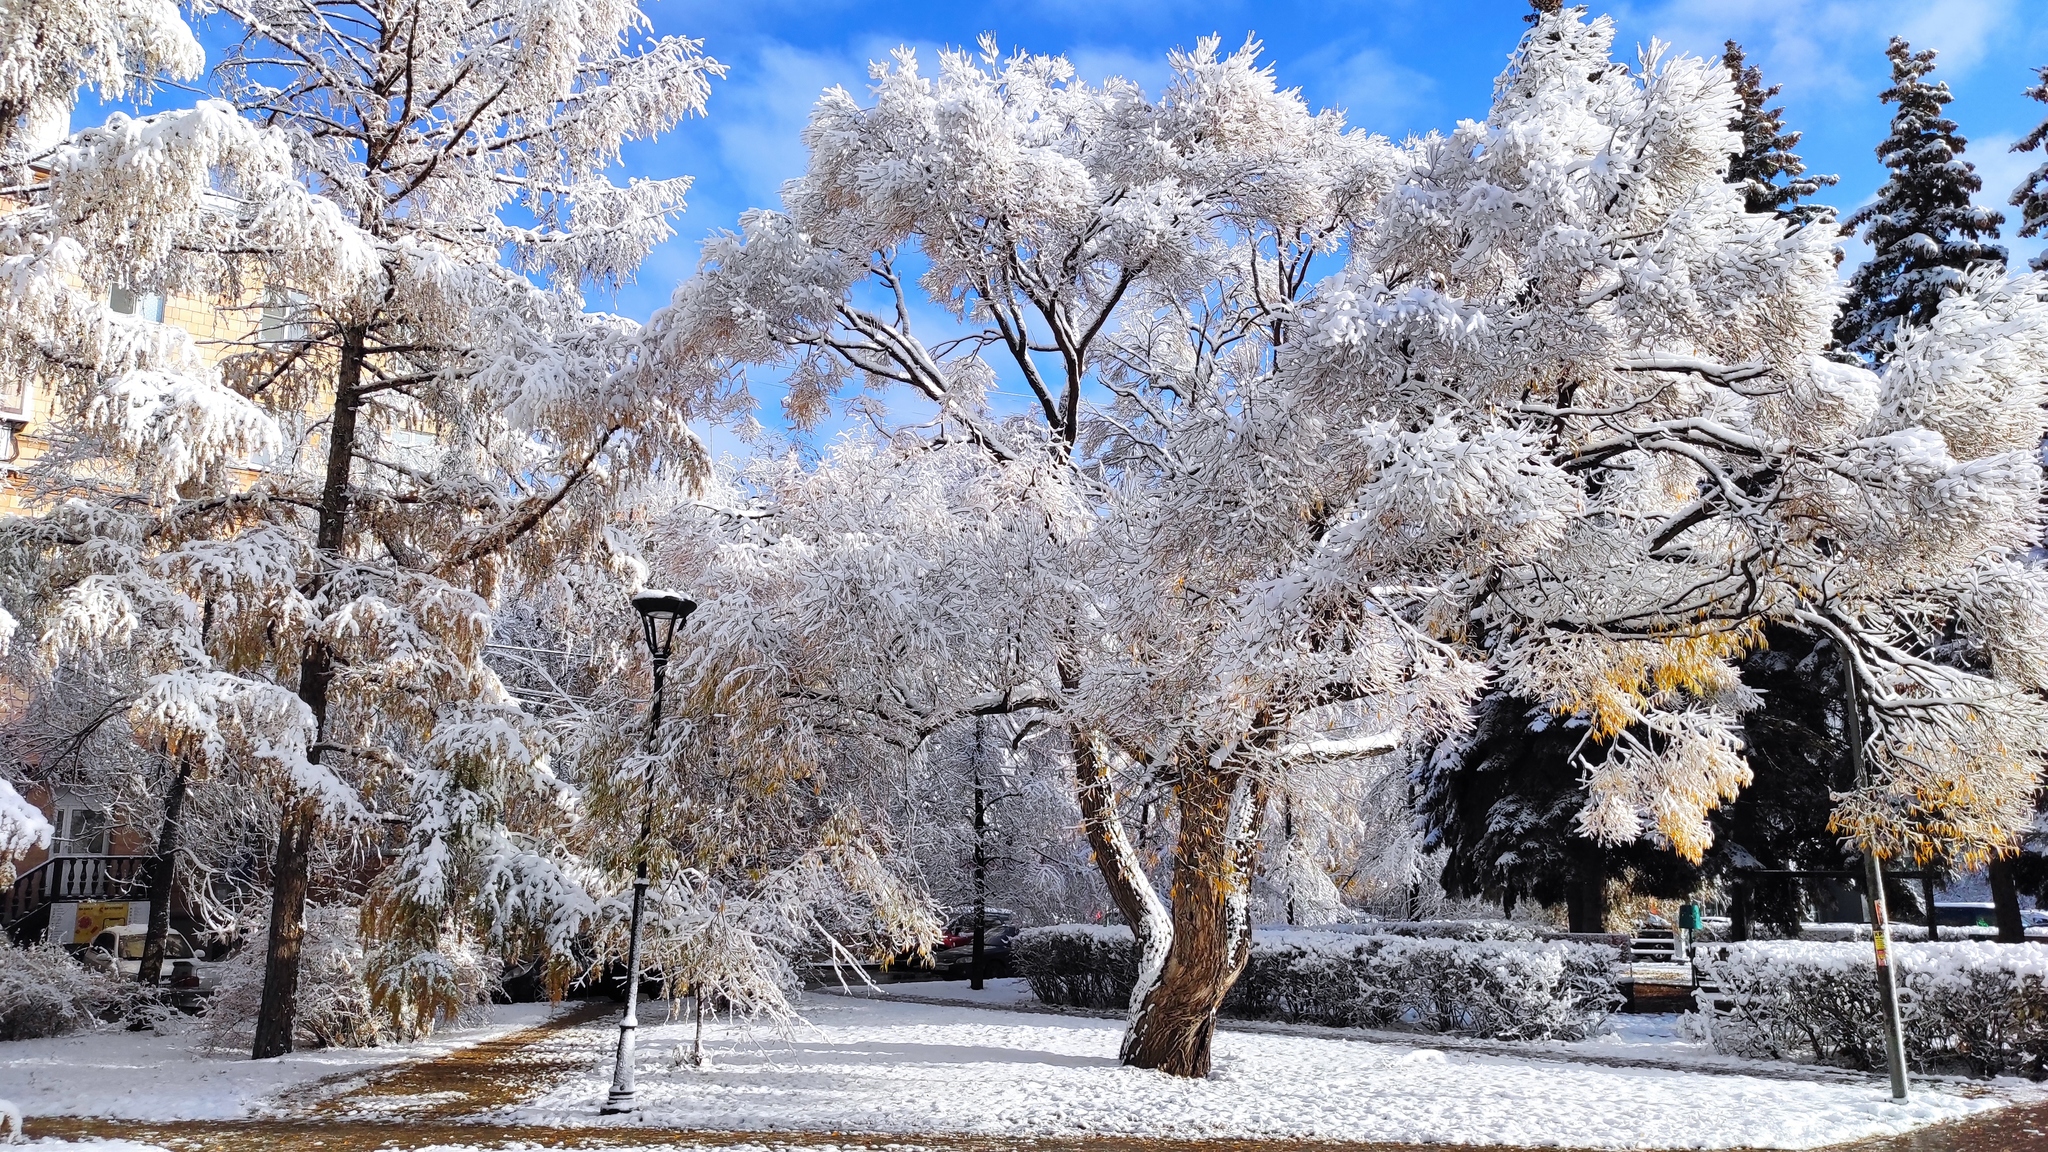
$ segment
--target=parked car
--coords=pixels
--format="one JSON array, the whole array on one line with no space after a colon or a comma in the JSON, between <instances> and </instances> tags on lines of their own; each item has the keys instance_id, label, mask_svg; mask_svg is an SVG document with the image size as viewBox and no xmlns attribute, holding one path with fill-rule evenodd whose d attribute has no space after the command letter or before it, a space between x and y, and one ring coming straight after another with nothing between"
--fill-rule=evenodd
<instances>
[{"instance_id":1,"label":"parked car","mask_svg":"<svg viewBox=\"0 0 2048 1152\"><path fill-rule=\"evenodd\" d=\"M163 983L172 1002L180 1007L195 1007L217 989L219 977L218 966L199 958L183 933L173 928L166 935ZM97 934L79 953L79 959L89 967L131 979L139 977L147 933L146 925L126 925L108 928Z\"/></svg>"},{"instance_id":2,"label":"parked car","mask_svg":"<svg viewBox=\"0 0 2048 1152\"><path fill-rule=\"evenodd\" d=\"M957 910L943 931L939 948L932 953L931 968L943 976L958 978L972 976L974 914L971 909ZM1014 923L1015 914L1009 909L990 908L984 910L983 973L985 977L1001 977L1010 975L1010 943L1020 930Z\"/></svg>"}]
</instances>

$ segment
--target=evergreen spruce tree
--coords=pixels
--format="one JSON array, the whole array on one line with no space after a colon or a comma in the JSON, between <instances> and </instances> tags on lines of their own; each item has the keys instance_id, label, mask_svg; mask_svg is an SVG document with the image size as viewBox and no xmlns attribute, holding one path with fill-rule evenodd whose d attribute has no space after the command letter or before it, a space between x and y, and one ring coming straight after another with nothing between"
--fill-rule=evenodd
<instances>
[{"instance_id":1,"label":"evergreen spruce tree","mask_svg":"<svg viewBox=\"0 0 2048 1152\"><path fill-rule=\"evenodd\" d=\"M2033 237L2041 234L2048 225L2048 162L2035 169L2012 194L2009 203L2020 209L2021 219L2018 236ZM2013 151L2025 153L2039 149L2048 141L2048 118L2013 145ZM2027 96L2048 104L2048 65L2036 70L2041 83L2025 91ZM2048 271L2048 250L2031 260L2030 266L2037 271Z\"/></svg>"},{"instance_id":2,"label":"evergreen spruce tree","mask_svg":"<svg viewBox=\"0 0 2048 1152\"><path fill-rule=\"evenodd\" d=\"M1945 82L1928 83L1936 55L1932 49L1915 53L1904 39L1893 37L1887 52L1893 68L1893 86L1880 96L1884 102L1898 104L1890 135L1876 151L1892 174L1873 203L1858 210L1843 226L1844 235L1860 230L1874 252L1851 280L1849 299L1834 331L1837 348L1880 363L1888 357L1892 336L1902 322L1926 322L1969 267L1985 263L2004 264L2005 249L1983 241L1997 239L2002 213L1973 205L1970 197L1981 189L1981 178L1962 156L1967 143L1942 110L1953 98Z\"/></svg>"},{"instance_id":3,"label":"evergreen spruce tree","mask_svg":"<svg viewBox=\"0 0 2048 1152\"><path fill-rule=\"evenodd\" d=\"M1450 897L1565 905L1573 931L1627 927L1601 923L1600 908L1605 881L1626 877L1637 895L1679 900L1718 880L1730 895L1745 868L1847 870L1855 862L1829 824L1836 790L1847 785L1846 750L1840 739L1840 663L1833 642L1783 627L1767 628L1764 645L1742 660L1741 681L1762 698L1741 720L1744 755L1754 778L1736 799L1709 814L1714 843L1694 866L1654 839L1604 846L1581 834L1578 817L1589 799L1574 759L1586 735L1584 719L1554 716L1540 706L1497 688L1481 700L1470 732L1442 743L1415 772L1417 810L1426 849L1444 851L1441 882ZM1790 934L1804 917L1806 897L1822 893L1802 882L1747 880L1747 920ZM1888 883L1888 898L1903 918L1922 914L1917 891Z\"/></svg>"},{"instance_id":4,"label":"evergreen spruce tree","mask_svg":"<svg viewBox=\"0 0 2048 1152\"><path fill-rule=\"evenodd\" d=\"M1798 203L1839 182L1836 175L1807 175L1803 159L1793 151L1803 136L1801 132L1785 130L1782 107L1766 108L1766 104L1781 91L1781 85L1764 86L1761 69L1748 63L1738 42L1730 40L1725 43L1724 64L1733 79L1741 106L1732 127L1742 136L1743 151L1731 155L1728 182L1744 186L1747 211L1754 213L1773 213L1797 226L1833 222L1837 212L1832 206Z\"/></svg>"}]
</instances>

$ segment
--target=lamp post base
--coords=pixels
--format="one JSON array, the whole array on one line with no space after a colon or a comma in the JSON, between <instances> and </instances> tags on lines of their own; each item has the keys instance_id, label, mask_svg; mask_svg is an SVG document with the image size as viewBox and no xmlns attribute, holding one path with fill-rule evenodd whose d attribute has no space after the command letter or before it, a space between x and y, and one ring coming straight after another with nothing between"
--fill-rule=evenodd
<instances>
[{"instance_id":1,"label":"lamp post base","mask_svg":"<svg viewBox=\"0 0 2048 1152\"><path fill-rule=\"evenodd\" d=\"M609 1115L629 1113L636 1109L635 1093L630 1092L622 1094L615 1091L609 1095L606 1101L600 1108L600 1114Z\"/></svg>"},{"instance_id":2,"label":"lamp post base","mask_svg":"<svg viewBox=\"0 0 2048 1152\"><path fill-rule=\"evenodd\" d=\"M635 1079L635 1044L637 1025L633 1005L629 1002L627 1015L621 1024L615 1061L615 1071L613 1084L606 1100L599 1110L602 1115L619 1114L633 1111L635 1107L636 1088Z\"/></svg>"}]
</instances>

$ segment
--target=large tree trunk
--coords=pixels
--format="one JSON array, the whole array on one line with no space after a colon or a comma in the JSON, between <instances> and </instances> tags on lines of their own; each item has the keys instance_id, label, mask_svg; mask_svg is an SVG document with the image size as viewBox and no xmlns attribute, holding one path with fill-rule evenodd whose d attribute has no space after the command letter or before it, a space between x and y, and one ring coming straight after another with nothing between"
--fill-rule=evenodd
<instances>
[{"instance_id":1,"label":"large tree trunk","mask_svg":"<svg viewBox=\"0 0 2048 1152\"><path fill-rule=\"evenodd\" d=\"M1988 869L1998 941L2006 943L2025 943L2024 924L2019 903L2018 883L2013 859L2009 856L1996 856L1989 862Z\"/></svg>"},{"instance_id":2,"label":"large tree trunk","mask_svg":"<svg viewBox=\"0 0 2048 1152\"><path fill-rule=\"evenodd\" d=\"M1571 879L1567 892L1567 910L1569 930L1574 933L1600 933L1605 931L1606 896L1604 871L1597 861L1586 865Z\"/></svg>"},{"instance_id":3,"label":"large tree trunk","mask_svg":"<svg viewBox=\"0 0 2048 1152\"><path fill-rule=\"evenodd\" d=\"M1247 962L1250 948L1249 884L1263 794L1242 771L1213 769L1201 757L1188 757L1189 767L1175 787L1178 822L1172 905L1172 940L1161 975L1132 1020L1121 1055L1126 1063L1195 1079L1209 1073L1216 1013Z\"/></svg>"},{"instance_id":4,"label":"large tree trunk","mask_svg":"<svg viewBox=\"0 0 2048 1152\"><path fill-rule=\"evenodd\" d=\"M155 856L152 860L148 896L150 902L143 954L137 980L145 987L154 987L160 982L169 927L170 904L173 892L180 815L190 773L190 762L185 756L178 756L166 800Z\"/></svg>"},{"instance_id":5,"label":"large tree trunk","mask_svg":"<svg viewBox=\"0 0 2048 1152\"><path fill-rule=\"evenodd\" d=\"M1143 862L1122 825L1107 762L1109 751L1090 733L1071 734L1076 771L1077 799L1083 818L1083 830L1089 842L1096 865L1120 914L1132 929L1139 956L1139 973L1130 1004L1133 1019L1165 966L1167 953L1173 938L1173 926L1166 907L1146 875Z\"/></svg>"},{"instance_id":6,"label":"large tree trunk","mask_svg":"<svg viewBox=\"0 0 2048 1152\"><path fill-rule=\"evenodd\" d=\"M282 1055L293 1050L297 989L304 934L304 912L310 872L311 843L316 829L317 806L311 798L298 798L286 807L278 838L263 992L251 1057L261 1059Z\"/></svg>"},{"instance_id":7,"label":"large tree trunk","mask_svg":"<svg viewBox=\"0 0 2048 1152\"><path fill-rule=\"evenodd\" d=\"M263 991L251 1056L259 1060L292 1051L298 980L313 837L317 826L317 803L312 797L293 796L283 807L273 871L273 895ZM325 583L328 566L341 556L346 540L350 508L350 483L359 410L364 400L360 390L368 330L356 326L343 331L333 414L328 433L328 454L318 514L316 571L308 589L316 594ZM317 765L323 756L317 741L325 735L329 690L334 676L333 655L323 642L310 640L302 657L298 694L316 718L316 741L307 758Z\"/></svg>"}]
</instances>

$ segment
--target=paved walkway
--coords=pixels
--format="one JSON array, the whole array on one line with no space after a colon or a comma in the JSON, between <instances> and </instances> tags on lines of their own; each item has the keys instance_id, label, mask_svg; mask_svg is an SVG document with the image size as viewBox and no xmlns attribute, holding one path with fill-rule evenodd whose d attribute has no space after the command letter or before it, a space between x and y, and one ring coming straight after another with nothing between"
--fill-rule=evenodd
<instances>
[{"instance_id":1,"label":"paved walkway","mask_svg":"<svg viewBox=\"0 0 2048 1152\"><path fill-rule=\"evenodd\" d=\"M595 1002L579 1006L542 1024L442 1056L363 1076L358 1074L309 1087L304 1105L280 1117L235 1121L132 1122L69 1117L33 1118L26 1125L27 1137L128 1139L184 1152L407 1152L438 1147L604 1149L643 1148L755 1149L773 1152L831 1148L846 1152L1175 1152L1269 1152L1298 1149L1320 1152L1447 1152L1444 1146L1287 1141L1175 1140L1088 1137L1017 1139L978 1137L852 1135L829 1133L752 1133L653 1128L577 1129L465 1121L532 1097L588 1064L588 1052L555 1044L566 1031L618 1011L611 1003ZM1964 1122L1925 1129L1910 1135L1837 1146L1838 1152L2012 1152L2048 1148L2048 1104L2006 1109ZM1505 1149L1461 1146L1457 1152L1509 1152Z\"/></svg>"}]
</instances>

